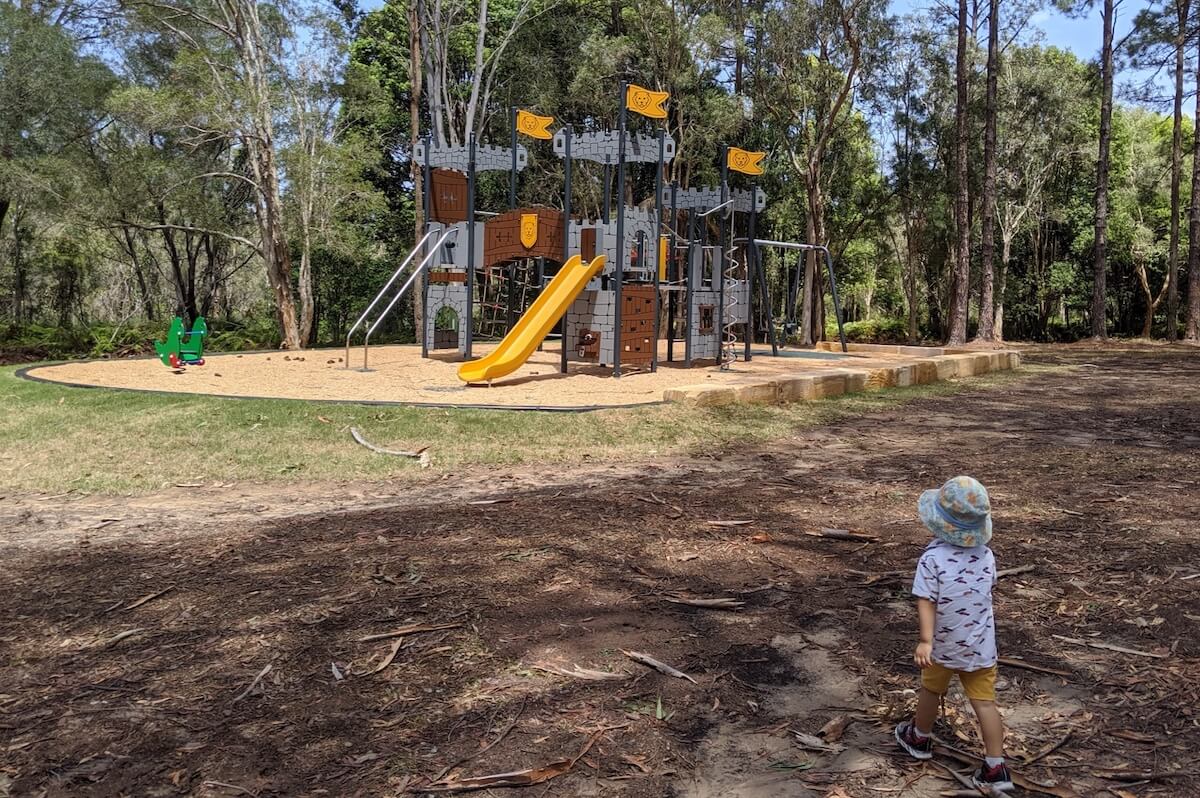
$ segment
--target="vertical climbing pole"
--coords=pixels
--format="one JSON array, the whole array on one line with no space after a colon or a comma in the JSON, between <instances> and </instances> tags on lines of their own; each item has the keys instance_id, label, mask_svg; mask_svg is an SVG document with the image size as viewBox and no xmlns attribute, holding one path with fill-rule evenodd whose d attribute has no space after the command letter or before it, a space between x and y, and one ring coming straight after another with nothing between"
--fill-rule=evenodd
<instances>
[{"instance_id":1,"label":"vertical climbing pole","mask_svg":"<svg viewBox=\"0 0 1200 798\"><path fill-rule=\"evenodd\" d=\"M622 285L626 253L624 249L624 184L628 95L628 84L622 80L621 87L618 133L618 154L616 192L617 198L616 240L615 245L614 298L613 372L613 376L619 378L621 374L621 337Z\"/></svg>"},{"instance_id":2,"label":"vertical climbing pole","mask_svg":"<svg viewBox=\"0 0 1200 798\"><path fill-rule=\"evenodd\" d=\"M518 146L517 111L517 106L510 106L511 154L511 166L509 188L509 206L510 210L516 208L517 202L517 182L518 160L517 154Z\"/></svg>"},{"instance_id":3,"label":"vertical climbing pole","mask_svg":"<svg viewBox=\"0 0 1200 798\"><path fill-rule=\"evenodd\" d=\"M688 241L684 266L686 278L686 289L684 293L684 299L686 303L685 340L685 366L689 368L693 365L693 293L695 289L695 276L693 266L693 257L695 249L696 235L696 210L691 208L688 212Z\"/></svg>"},{"instance_id":4,"label":"vertical climbing pole","mask_svg":"<svg viewBox=\"0 0 1200 798\"><path fill-rule=\"evenodd\" d=\"M562 268L564 268L570 257L570 243L572 188L572 162L571 147L572 131L570 125L563 127L565 152L564 165L564 215ZM570 310L569 304L561 319L561 352L560 371L564 374L568 372L568 318Z\"/></svg>"},{"instance_id":5,"label":"vertical climbing pole","mask_svg":"<svg viewBox=\"0 0 1200 798\"><path fill-rule=\"evenodd\" d=\"M752 184L750 192L750 203L747 226L747 242L743 250L743 256L746 266L747 292L746 324L744 328L744 362L750 362L752 358L752 345L755 337L754 318L754 301L757 265L755 255L756 251L754 242L756 221L756 209L755 196L757 188Z\"/></svg>"},{"instance_id":6,"label":"vertical climbing pole","mask_svg":"<svg viewBox=\"0 0 1200 798\"><path fill-rule=\"evenodd\" d=\"M660 277L666 264L661 262L662 258L663 248L660 244L662 237L662 188L665 151L665 129L658 128L658 160L655 178L655 203L652 246L654 254L653 287L653 330L651 372L656 372L658 367L658 344L660 329ZM644 265L645 261L639 261L639 265Z\"/></svg>"},{"instance_id":7,"label":"vertical climbing pole","mask_svg":"<svg viewBox=\"0 0 1200 798\"><path fill-rule=\"evenodd\" d=\"M465 346L464 357L469 359L472 355L474 312L475 256L475 205L476 161L476 139L474 131L469 134L468 147L468 176L467 221L466 229L468 238L467 245L466 282L467 305L466 319L461 321L465 326Z\"/></svg>"},{"instance_id":8,"label":"vertical climbing pole","mask_svg":"<svg viewBox=\"0 0 1200 798\"><path fill-rule=\"evenodd\" d=\"M606 156L603 173L603 202L601 214L601 220L606 226L610 220L611 196L611 178L612 166L608 161Z\"/></svg>"},{"instance_id":9,"label":"vertical climbing pole","mask_svg":"<svg viewBox=\"0 0 1200 798\"><path fill-rule=\"evenodd\" d=\"M678 281L677 275L676 242L677 236L675 228L677 221L677 213L676 209L678 189L678 183L672 181L671 188L671 200L669 214L667 253L667 271L668 289L667 312L667 361L672 363L673 359L675 321L678 297L676 289Z\"/></svg>"},{"instance_id":10,"label":"vertical climbing pole","mask_svg":"<svg viewBox=\"0 0 1200 798\"><path fill-rule=\"evenodd\" d=\"M728 213L731 225L735 215L723 208L718 219L719 240L718 259L713 265L713 282L715 288L719 283L718 305L714 326L717 337L717 365L723 370L730 368L725 359L725 320L724 313L726 301L725 276L728 240L724 216ZM721 152L721 169L720 202L722 206L728 201L729 190L728 181L728 161L729 149L726 145Z\"/></svg>"},{"instance_id":11,"label":"vertical climbing pole","mask_svg":"<svg viewBox=\"0 0 1200 798\"><path fill-rule=\"evenodd\" d=\"M425 139L423 173L422 185L423 189L423 213L425 232L429 230L431 222L432 197L431 178L432 171L431 162L432 138L431 133L426 132ZM421 323L423 328L420 332L422 345L422 358L427 358L429 351L429 342L426 333L429 327L424 317L428 303L428 279L421 279L422 304L421 302L422 316ZM421 253L423 261L428 253Z\"/></svg>"}]
</instances>

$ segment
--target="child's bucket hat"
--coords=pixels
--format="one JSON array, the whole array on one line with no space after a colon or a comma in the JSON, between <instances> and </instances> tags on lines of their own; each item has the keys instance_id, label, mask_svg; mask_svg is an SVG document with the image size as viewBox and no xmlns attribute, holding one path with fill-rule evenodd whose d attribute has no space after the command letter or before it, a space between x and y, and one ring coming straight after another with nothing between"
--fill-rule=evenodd
<instances>
[{"instance_id":1,"label":"child's bucket hat","mask_svg":"<svg viewBox=\"0 0 1200 798\"><path fill-rule=\"evenodd\" d=\"M921 495L918 504L919 514L926 527L937 537L953 545L968 548L987 544L992 536L992 521L990 513L990 500L986 488L974 478L966 476L957 476L947 481L941 488L924 491Z\"/></svg>"}]
</instances>

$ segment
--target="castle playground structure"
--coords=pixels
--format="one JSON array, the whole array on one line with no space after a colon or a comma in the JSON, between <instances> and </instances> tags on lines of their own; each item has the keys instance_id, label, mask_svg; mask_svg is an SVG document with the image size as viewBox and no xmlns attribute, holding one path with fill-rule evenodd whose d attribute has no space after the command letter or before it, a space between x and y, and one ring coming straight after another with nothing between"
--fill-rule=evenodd
<instances>
[{"instance_id":1,"label":"castle playground structure","mask_svg":"<svg viewBox=\"0 0 1200 798\"><path fill-rule=\"evenodd\" d=\"M661 359L683 367L704 366L727 369L738 360L751 360L755 319L777 355L776 326L760 253L767 248L824 255L840 335L842 320L832 262L826 247L756 238L756 226L768 198L752 179L763 172L763 154L726 146L720 149L720 185L682 188L663 177L676 152L677 142L653 121L666 119L667 94L623 83L618 129L578 130L568 124L551 133L552 118L511 108L509 147L478 143L472 133L464 145L438 145L428 136L414 147L413 157L423 170L424 234L347 333L345 367L351 368L351 343L356 334L362 335L362 370L369 370L369 339L404 296L420 285L423 313L422 358L437 350L455 350L463 361L457 375L466 384L492 384L515 371L551 336L561 340L559 369L566 374L574 362L609 368L615 378L632 371L657 370ZM561 207L517 205L517 180L529 163L529 150L518 140L521 134L546 142L563 167ZM575 167L581 160L598 164L603 175L601 211L596 219L574 212L571 202ZM496 171L509 172L509 209L493 214L476 208L477 176ZM625 204L627 171L653 168L654 194L636 206ZM793 277L787 277L786 328L793 325L802 264L797 262ZM480 359L474 359L474 344L485 339L500 342ZM641 130L630 130L630 112L643 121Z\"/></svg>"}]
</instances>

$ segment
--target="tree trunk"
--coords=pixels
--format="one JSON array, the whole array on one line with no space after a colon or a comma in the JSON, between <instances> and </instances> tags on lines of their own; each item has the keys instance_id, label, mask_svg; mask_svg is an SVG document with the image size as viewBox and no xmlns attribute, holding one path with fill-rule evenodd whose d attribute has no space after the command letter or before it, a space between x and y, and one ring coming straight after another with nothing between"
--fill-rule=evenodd
<instances>
[{"instance_id":1,"label":"tree trunk","mask_svg":"<svg viewBox=\"0 0 1200 798\"><path fill-rule=\"evenodd\" d=\"M1106 324L1106 279L1108 194L1113 83L1114 0L1104 0L1103 13L1103 36L1101 57L1102 81L1101 111L1099 133L1099 148L1096 174L1094 260L1094 280L1092 310L1092 330L1094 338L1103 339L1107 337Z\"/></svg>"},{"instance_id":2,"label":"tree trunk","mask_svg":"<svg viewBox=\"0 0 1200 798\"><path fill-rule=\"evenodd\" d=\"M142 306L143 313L147 321L155 321L155 316L153 300L145 274L142 261L138 254L137 240L131 227L125 226L122 230L122 242L125 250L129 256L139 293L139 300Z\"/></svg>"},{"instance_id":3,"label":"tree trunk","mask_svg":"<svg viewBox=\"0 0 1200 798\"><path fill-rule=\"evenodd\" d=\"M410 154L420 139L420 100L423 88L423 76L420 27L423 23L418 12L417 0L410 0L408 10L410 57L410 88L409 105L410 127ZM410 173L414 188L414 245L424 234L426 222L424 216L424 175L422 167L414 158L410 158ZM414 327L417 344L424 344L424 278L422 274L413 286Z\"/></svg>"},{"instance_id":4,"label":"tree trunk","mask_svg":"<svg viewBox=\"0 0 1200 798\"><path fill-rule=\"evenodd\" d=\"M27 275L23 257L23 252L21 232L21 214L19 210L14 216L13 225L13 250L12 259L14 272L13 293L13 319L15 324L19 326L27 321L25 310L25 299L27 292Z\"/></svg>"},{"instance_id":5,"label":"tree trunk","mask_svg":"<svg viewBox=\"0 0 1200 798\"><path fill-rule=\"evenodd\" d=\"M1188 301L1188 310L1185 335L1186 340L1191 343L1200 344L1200 134L1194 136L1191 204L1189 226L1188 271L1189 278ZM1200 120L1200 91L1196 91L1194 119ZM1200 82L1200 52L1198 52L1198 61L1197 81ZM1198 51L1200 51L1200 37L1197 37Z\"/></svg>"},{"instance_id":6,"label":"tree trunk","mask_svg":"<svg viewBox=\"0 0 1200 798\"><path fill-rule=\"evenodd\" d=\"M956 237L948 345L960 345L966 342L970 281L969 175L968 166L968 74L967 51L968 11L967 0L959 0L958 33L956 67L955 170L957 188L954 213Z\"/></svg>"},{"instance_id":7,"label":"tree trunk","mask_svg":"<svg viewBox=\"0 0 1200 798\"><path fill-rule=\"evenodd\" d=\"M1141 338L1150 338L1152 333L1152 326L1155 313L1162 302L1168 290L1168 284L1163 285L1157 296L1153 296L1149 283L1146 265L1145 256L1139 256L1135 254L1133 258L1135 270L1145 299L1146 310L1141 333Z\"/></svg>"},{"instance_id":8,"label":"tree trunk","mask_svg":"<svg viewBox=\"0 0 1200 798\"><path fill-rule=\"evenodd\" d=\"M820 268L817 251L809 251L806 258L801 325L801 346L812 346L823 339L823 294ZM807 217L807 242L814 245L825 245L824 214L824 197L821 184L823 172L819 158L811 158L806 171Z\"/></svg>"},{"instance_id":9,"label":"tree trunk","mask_svg":"<svg viewBox=\"0 0 1200 798\"><path fill-rule=\"evenodd\" d=\"M299 336L305 346L312 345L315 331L315 312L313 292L313 282L311 264L311 233L308 222L305 222L302 237L298 281L300 306L299 323Z\"/></svg>"},{"instance_id":10,"label":"tree trunk","mask_svg":"<svg viewBox=\"0 0 1200 798\"><path fill-rule=\"evenodd\" d=\"M981 295L979 325L976 338L981 341L992 341L994 337L994 290L993 281L995 196L997 175L996 170L997 125L999 0L990 0L986 89L984 152L984 181L981 214Z\"/></svg>"},{"instance_id":11,"label":"tree trunk","mask_svg":"<svg viewBox=\"0 0 1200 798\"><path fill-rule=\"evenodd\" d=\"M264 40L256 3L251 0L241 0L236 21L239 27L237 40L250 97L251 132L244 140L258 188L256 202L263 256L266 263L268 280L275 300L278 321L284 346L289 349L298 350L304 348L292 295L290 254L286 238L278 170L275 158L273 120Z\"/></svg>"},{"instance_id":12,"label":"tree trunk","mask_svg":"<svg viewBox=\"0 0 1200 798\"><path fill-rule=\"evenodd\" d=\"M0 232L2 232L3 224L10 207L10 200L6 199L0 198Z\"/></svg>"},{"instance_id":13,"label":"tree trunk","mask_svg":"<svg viewBox=\"0 0 1200 798\"><path fill-rule=\"evenodd\" d=\"M1190 5L1190 0L1176 0L1177 26L1175 53L1173 124L1171 159L1170 217L1166 338L1169 342L1177 339L1180 225L1180 190L1182 162L1182 111L1184 88L1185 51Z\"/></svg>"},{"instance_id":14,"label":"tree trunk","mask_svg":"<svg viewBox=\"0 0 1200 798\"><path fill-rule=\"evenodd\" d=\"M1003 326L1004 318L1006 281L1008 266L1011 256L1011 238L1002 235L1001 260L997 277L994 326L994 340L1000 342L1004 340L1004 330Z\"/></svg>"}]
</instances>

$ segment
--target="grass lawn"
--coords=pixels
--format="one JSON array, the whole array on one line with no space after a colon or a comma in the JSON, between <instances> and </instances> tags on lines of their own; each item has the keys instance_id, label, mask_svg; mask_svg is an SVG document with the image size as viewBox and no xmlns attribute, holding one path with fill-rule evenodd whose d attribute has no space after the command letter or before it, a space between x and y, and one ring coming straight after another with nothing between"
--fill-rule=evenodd
<instances>
[{"instance_id":1,"label":"grass lawn","mask_svg":"<svg viewBox=\"0 0 1200 798\"><path fill-rule=\"evenodd\" d=\"M471 466L590 462L703 452L734 444L788 436L791 430L910 401L915 398L1004 385L1043 367L1027 366L1020 372L780 406L687 407L667 405L576 414L415 408L156 395L50 385L20 380L12 367L0 368L0 491L63 493L144 493L172 484L220 481L301 481L408 478L422 473L414 461L373 453L352 441L348 428L355 425L372 443L402 450L430 446L433 472Z\"/></svg>"}]
</instances>

